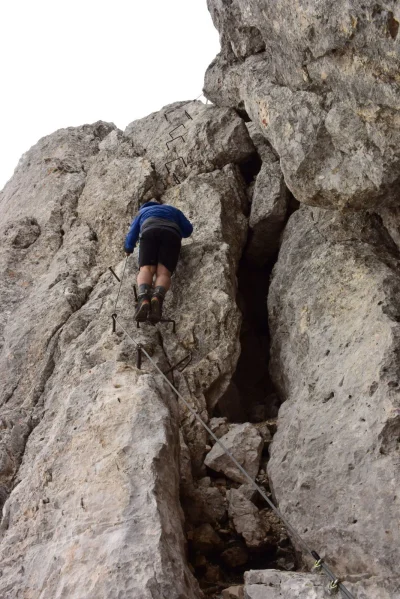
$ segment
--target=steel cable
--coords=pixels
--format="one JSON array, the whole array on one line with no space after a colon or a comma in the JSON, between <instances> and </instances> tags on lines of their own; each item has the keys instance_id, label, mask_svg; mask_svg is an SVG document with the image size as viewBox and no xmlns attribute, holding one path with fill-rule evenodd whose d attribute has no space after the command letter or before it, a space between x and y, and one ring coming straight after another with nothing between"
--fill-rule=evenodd
<instances>
[{"instance_id":1,"label":"steel cable","mask_svg":"<svg viewBox=\"0 0 400 599\"><path fill-rule=\"evenodd\" d=\"M184 404L191 413L207 432L222 449L249 482L255 490L257 490L270 507L303 548L315 559L314 552L306 542L286 519L267 495L263 488L256 483L243 467L197 413L196 411L168 379L141 344L140 349L163 378L176 395ZM341 592L349 599L355 599L354 595L341 583L329 567L328 567L322 559L320 566L324 571L332 583L336 583ZM128 338L133 342L137 348L139 345L126 330L116 316L115 320Z\"/></svg>"}]
</instances>

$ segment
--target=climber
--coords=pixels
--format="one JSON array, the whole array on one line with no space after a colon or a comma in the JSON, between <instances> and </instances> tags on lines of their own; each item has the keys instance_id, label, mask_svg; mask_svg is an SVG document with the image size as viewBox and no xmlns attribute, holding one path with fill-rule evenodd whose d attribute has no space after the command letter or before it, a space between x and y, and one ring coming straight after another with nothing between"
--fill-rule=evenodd
<instances>
[{"instance_id":1,"label":"climber","mask_svg":"<svg viewBox=\"0 0 400 599\"><path fill-rule=\"evenodd\" d=\"M139 238L139 265L140 269L137 278L137 282L139 290L137 307L134 318L139 322L148 320L154 324L160 321L162 316L162 307L165 296L171 285L171 276L177 265L180 252L182 237L187 238L192 234L193 228L191 223L180 210L172 206L153 200L143 204L134 220L126 237L124 248L127 255L131 255ZM154 289L152 286L154 275L155 277Z\"/></svg>"}]
</instances>

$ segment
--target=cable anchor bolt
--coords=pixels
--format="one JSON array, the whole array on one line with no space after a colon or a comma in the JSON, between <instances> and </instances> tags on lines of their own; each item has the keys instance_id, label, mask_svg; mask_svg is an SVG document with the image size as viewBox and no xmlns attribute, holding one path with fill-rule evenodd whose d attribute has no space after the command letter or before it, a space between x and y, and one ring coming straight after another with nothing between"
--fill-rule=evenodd
<instances>
[{"instance_id":1,"label":"cable anchor bolt","mask_svg":"<svg viewBox=\"0 0 400 599\"><path fill-rule=\"evenodd\" d=\"M328 587L328 591L330 595L334 595L338 593L339 589L340 582L339 579L335 579L335 580L330 582Z\"/></svg>"},{"instance_id":2,"label":"cable anchor bolt","mask_svg":"<svg viewBox=\"0 0 400 599\"><path fill-rule=\"evenodd\" d=\"M314 564L312 568L315 571L320 573L322 569L322 565L324 560L321 558L314 563Z\"/></svg>"}]
</instances>

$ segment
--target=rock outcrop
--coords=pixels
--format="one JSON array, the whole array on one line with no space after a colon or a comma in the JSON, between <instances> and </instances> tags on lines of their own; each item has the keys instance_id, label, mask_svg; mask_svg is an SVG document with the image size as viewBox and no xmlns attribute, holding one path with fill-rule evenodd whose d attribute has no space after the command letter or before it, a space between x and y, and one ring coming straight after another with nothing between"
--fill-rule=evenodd
<instances>
[{"instance_id":1,"label":"rock outcrop","mask_svg":"<svg viewBox=\"0 0 400 599\"><path fill-rule=\"evenodd\" d=\"M329 211L304 207L292 216L286 229L279 259L274 271L269 298L269 306L272 340L271 369L280 392L286 399L280 410L278 431L273 440L269 470L276 496L284 513L301 530L310 545L320 548L325 547L331 561L343 575L377 578L388 593L398 587L397 564L399 560L400 530L392 524L400 519L400 505L397 491L400 472L398 462L400 422L399 383L398 377L400 253L378 216L369 215L342 215Z\"/></svg>"},{"instance_id":2,"label":"rock outcrop","mask_svg":"<svg viewBox=\"0 0 400 599\"><path fill-rule=\"evenodd\" d=\"M123 237L141 202L155 196L184 209L194 224L196 232L184 249L165 312L176 318L176 335L166 328L132 328L133 291L136 257L129 261L117 309L120 320L165 371L190 351L193 359L183 375L175 373L175 384L207 421L207 409L226 388L235 368L239 352L240 313L235 302L237 264L246 239L245 186L238 166L256 151L243 122L231 110L180 103L129 126L125 134L106 123L59 131L41 141L23 156L12 180L5 187L0 200L2 219L1 256L4 275L1 282L1 445L0 480L3 509L0 550L2 597L67 595L71 597L127 596L132 597L201 597L187 563L179 497L179 422L192 458L193 471L201 471L206 448L205 434L148 363L137 369L135 348L120 330L112 337L110 324L118 287L108 269L112 265L121 277ZM175 153L166 142L184 111L187 135L183 137L187 172L169 176L165 165ZM215 504L216 519L223 516L225 508ZM157 133L153 140L150 124L155 124Z\"/></svg>"},{"instance_id":3,"label":"rock outcrop","mask_svg":"<svg viewBox=\"0 0 400 599\"><path fill-rule=\"evenodd\" d=\"M263 242L265 222L257 240L257 200L251 218L256 254L248 243L249 261L257 257L259 239L261 255L271 241L281 244L268 295L270 346L270 371L280 403L278 430L269 449L268 478L282 511L314 548L325 551L324 555L348 583L357 597L398 597L400 593L396 572L400 537L393 525L400 517L398 496L399 470L398 329L398 297L400 257L398 200L399 160L399 8L396 2L342 2L294 3L287 0L268 1L208 0L209 9L221 37L221 51L206 72L205 93L216 105L234 108L244 117L263 164L252 192L258 190L266 207L272 194L278 201L278 169L273 183L270 169L277 154L286 186L303 206L285 222L288 213L276 211L282 221ZM287 593L280 583L254 592L278 597ZM279 235L279 227L285 226L283 240Z\"/></svg>"},{"instance_id":4,"label":"rock outcrop","mask_svg":"<svg viewBox=\"0 0 400 599\"><path fill-rule=\"evenodd\" d=\"M208 0L209 9L221 37L221 52L210 66L206 76L205 93L216 105L234 107L246 113L270 142L279 156L286 183L297 199L305 203L329 207L369 208L391 203L398 198L399 126L398 112L400 99L398 76L400 54L398 33L400 17L399 7L394 0L382 3L350 1L293 3L289 0L231 0Z\"/></svg>"}]
</instances>

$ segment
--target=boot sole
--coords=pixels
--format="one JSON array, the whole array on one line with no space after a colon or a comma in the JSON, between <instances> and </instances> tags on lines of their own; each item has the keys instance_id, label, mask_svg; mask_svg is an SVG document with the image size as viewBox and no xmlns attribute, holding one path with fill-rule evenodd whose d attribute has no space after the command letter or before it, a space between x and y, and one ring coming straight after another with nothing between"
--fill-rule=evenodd
<instances>
[{"instance_id":1,"label":"boot sole","mask_svg":"<svg viewBox=\"0 0 400 599\"><path fill-rule=\"evenodd\" d=\"M150 308L150 306L148 302L144 302L139 308L135 315L135 320L138 322L144 322L148 319Z\"/></svg>"},{"instance_id":2,"label":"boot sole","mask_svg":"<svg viewBox=\"0 0 400 599\"><path fill-rule=\"evenodd\" d=\"M152 298L151 303L151 310L148 318L151 322L155 324L159 322L160 321L162 316L161 311L161 307L160 303L158 299Z\"/></svg>"}]
</instances>

